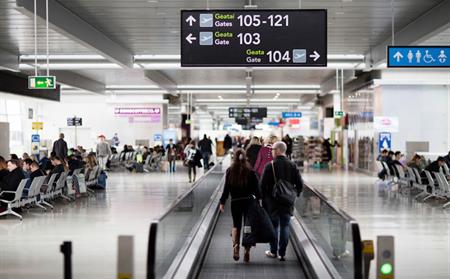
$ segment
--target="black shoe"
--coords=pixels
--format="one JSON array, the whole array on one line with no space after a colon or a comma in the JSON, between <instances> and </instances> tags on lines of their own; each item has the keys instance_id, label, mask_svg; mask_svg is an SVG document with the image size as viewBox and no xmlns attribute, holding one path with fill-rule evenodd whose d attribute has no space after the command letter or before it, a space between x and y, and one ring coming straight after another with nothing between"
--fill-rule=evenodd
<instances>
[{"instance_id":1,"label":"black shoe","mask_svg":"<svg viewBox=\"0 0 450 279\"><path fill-rule=\"evenodd\" d=\"M282 262L286 261L286 260L285 256L278 256L279 261L283 261Z\"/></svg>"}]
</instances>

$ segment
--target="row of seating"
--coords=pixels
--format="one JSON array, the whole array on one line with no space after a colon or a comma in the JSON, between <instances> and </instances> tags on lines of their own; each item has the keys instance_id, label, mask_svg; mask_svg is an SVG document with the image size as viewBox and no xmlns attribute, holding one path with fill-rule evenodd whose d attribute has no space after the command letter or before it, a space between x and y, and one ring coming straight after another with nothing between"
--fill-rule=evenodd
<instances>
[{"instance_id":1,"label":"row of seating","mask_svg":"<svg viewBox=\"0 0 450 279\"><path fill-rule=\"evenodd\" d=\"M138 152L134 151L135 152L127 152L124 154L113 154L109 156L109 164L111 169L117 168L121 166L128 167L132 166L138 162L137 158ZM160 171L161 169L161 165L163 161L163 156L160 152L156 154L149 154L146 159L143 163L143 170L147 172Z\"/></svg>"},{"instance_id":2,"label":"row of seating","mask_svg":"<svg viewBox=\"0 0 450 279\"><path fill-rule=\"evenodd\" d=\"M386 172L386 182L390 185L398 185L399 191L408 190L411 192L418 192L414 195L416 200L422 198L424 202L432 198L443 199L449 201L443 205L444 209L450 205L450 184L447 178L450 176L450 171L447 165L445 164L441 167L440 172L434 172L434 177L429 171L425 170L423 171L427 179L427 183L424 182L420 174L418 169L414 168L406 167L406 173L401 165L392 165L396 168L397 174L392 173L386 162L375 161L380 172L383 168Z\"/></svg>"},{"instance_id":3,"label":"row of seating","mask_svg":"<svg viewBox=\"0 0 450 279\"><path fill-rule=\"evenodd\" d=\"M0 196L4 193L14 194L14 198L11 200L0 199L1 202L7 204L7 209L0 213L0 216L13 215L23 220L22 215L13 210L15 209L22 208L29 209L35 207L42 208L45 212L48 208L52 209L55 207L50 203L58 198L62 198L68 201L72 201L75 200L76 188L80 194L93 194L94 190L90 189L98 184L98 177L101 171L101 169L97 166L91 170L87 176L81 173L82 169L77 169L70 176L68 171L60 173L59 177L57 180L58 174L55 173L48 178L44 176L34 178L29 188L25 188L29 180L28 178L21 181L16 191L3 191Z\"/></svg>"}]
</instances>

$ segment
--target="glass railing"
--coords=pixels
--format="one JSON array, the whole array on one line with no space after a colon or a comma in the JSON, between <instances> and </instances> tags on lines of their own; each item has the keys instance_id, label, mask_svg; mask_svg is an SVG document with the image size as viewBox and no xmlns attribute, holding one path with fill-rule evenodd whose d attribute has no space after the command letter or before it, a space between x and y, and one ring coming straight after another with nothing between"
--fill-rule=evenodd
<instances>
[{"instance_id":1,"label":"glass railing","mask_svg":"<svg viewBox=\"0 0 450 279\"><path fill-rule=\"evenodd\" d=\"M224 169L228 159L224 159L224 162L216 165L196 182L191 189L181 196L172 204L167 212L152 224L150 231L149 244L148 274L147 278L161 278L170 273L177 267L172 264L180 262L184 255L185 247L196 233L196 227L201 219L204 211L224 176Z\"/></svg>"},{"instance_id":2,"label":"glass railing","mask_svg":"<svg viewBox=\"0 0 450 279\"><path fill-rule=\"evenodd\" d=\"M317 249L317 251L324 262L331 263L342 278L347 279L357 279L362 278L362 253L360 232L357 222L345 212L341 210L318 191L306 185L305 185L299 199L297 199L295 206L297 211L301 217L300 223L306 228L310 238Z\"/></svg>"}]
</instances>

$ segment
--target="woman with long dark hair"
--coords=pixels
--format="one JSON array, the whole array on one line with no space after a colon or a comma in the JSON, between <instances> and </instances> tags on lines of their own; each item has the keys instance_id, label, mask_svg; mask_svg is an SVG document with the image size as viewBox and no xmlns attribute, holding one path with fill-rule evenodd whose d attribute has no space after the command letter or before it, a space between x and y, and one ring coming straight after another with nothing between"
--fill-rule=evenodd
<instances>
[{"instance_id":1,"label":"woman with long dark hair","mask_svg":"<svg viewBox=\"0 0 450 279\"><path fill-rule=\"evenodd\" d=\"M246 155L244 149L237 149L234 154L233 163L227 170L223 194L220 200L220 210L223 214L225 203L231 193L231 210L233 221L232 235L233 249L233 258L237 261L239 260L240 238L243 219L245 218L248 207L254 197L259 201L261 197L259 186L258 176L247 161ZM250 258L250 245L249 247L245 247L244 262L249 262Z\"/></svg>"}]
</instances>

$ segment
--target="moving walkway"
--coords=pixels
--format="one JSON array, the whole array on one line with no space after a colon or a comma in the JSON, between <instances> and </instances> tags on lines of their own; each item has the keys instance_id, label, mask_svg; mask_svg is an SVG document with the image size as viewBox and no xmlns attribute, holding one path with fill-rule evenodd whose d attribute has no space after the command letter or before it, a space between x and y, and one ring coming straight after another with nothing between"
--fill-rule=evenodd
<instances>
[{"instance_id":1,"label":"moving walkway","mask_svg":"<svg viewBox=\"0 0 450 279\"><path fill-rule=\"evenodd\" d=\"M230 234L232 221L228 204L224 214L220 214L218 209L220 196L224 181L224 174L230 160L226 157L223 162L217 165L201 178L190 190L173 202L165 214L151 224L149 237L147 279L158 278L293 278L362 278L362 251L359 227L356 221L334 205L316 190L306 185L301 195L296 201L294 214L291 224L291 235L285 262L268 258L263 254L269 244L259 244L251 250L251 262L245 265L242 260L235 262L232 258L232 247Z\"/></svg>"}]
</instances>

